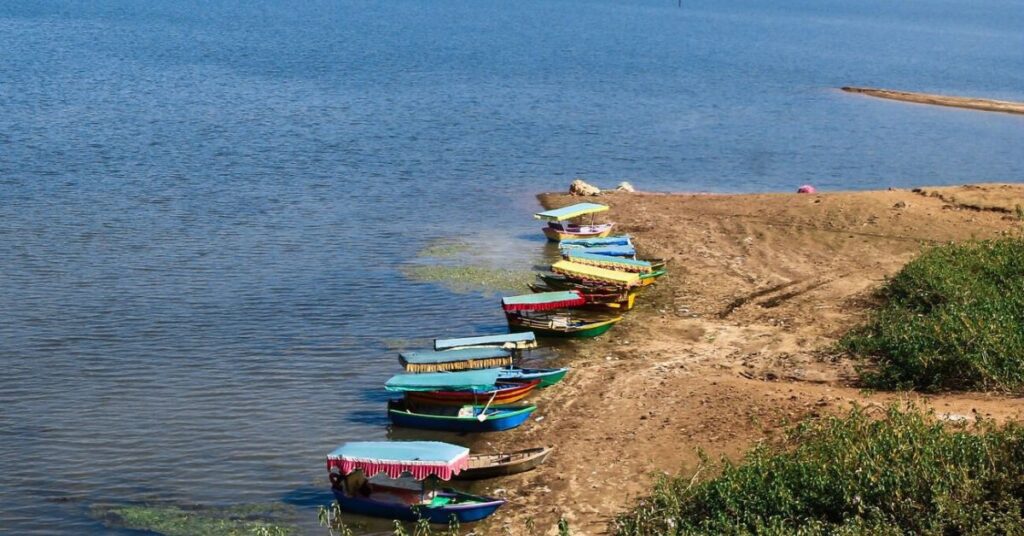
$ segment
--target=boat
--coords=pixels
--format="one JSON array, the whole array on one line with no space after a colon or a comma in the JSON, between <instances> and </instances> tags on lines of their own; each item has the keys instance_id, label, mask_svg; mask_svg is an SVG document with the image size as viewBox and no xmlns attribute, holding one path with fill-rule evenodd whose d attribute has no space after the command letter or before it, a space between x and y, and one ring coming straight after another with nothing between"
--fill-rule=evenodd
<instances>
[{"instance_id":1,"label":"boat","mask_svg":"<svg viewBox=\"0 0 1024 536\"><path fill-rule=\"evenodd\" d=\"M602 320L575 318L559 315L531 315L519 313L506 314L509 327L514 330L531 330L546 336L553 337L591 338L596 337L608 331L616 323L621 321L622 317L616 317Z\"/></svg>"},{"instance_id":2,"label":"boat","mask_svg":"<svg viewBox=\"0 0 1024 536\"><path fill-rule=\"evenodd\" d=\"M535 405L492 407L485 405L470 405L459 407L452 406L411 404L401 399L388 401L388 417L394 426L443 431L472 433L500 431L516 428L525 422L536 409Z\"/></svg>"},{"instance_id":3,"label":"boat","mask_svg":"<svg viewBox=\"0 0 1024 536\"><path fill-rule=\"evenodd\" d=\"M528 396L540 383L539 379L503 382L499 380L500 368L447 372L396 374L385 383L385 390L403 393L405 401L416 404L445 405L461 406L475 404L502 405L512 404Z\"/></svg>"},{"instance_id":4,"label":"boat","mask_svg":"<svg viewBox=\"0 0 1024 536\"><path fill-rule=\"evenodd\" d=\"M561 260L551 265L551 271L564 276L569 279L579 282L619 286L627 289L644 285L642 284L640 274L632 272L627 272L587 265L565 260Z\"/></svg>"},{"instance_id":5,"label":"boat","mask_svg":"<svg viewBox=\"0 0 1024 536\"><path fill-rule=\"evenodd\" d=\"M479 454L471 454L468 467L452 478L456 480L476 480L510 475L529 471L543 464L552 451L551 447L538 447L505 453Z\"/></svg>"},{"instance_id":6,"label":"boat","mask_svg":"<svg viewBox=\"0 0 1024 536\"><path fill-rule=\"evenodd\" d=\"M633 246L612 245L608 246L580 247L565 247L560 244L560 252L563 256L571 252L584 252L592 254L602 255L616 257L620 257L635 258L636 250Z\"/></svg>"},{"instance_id":7,"label":"boat","mask_svg":"<svg viewBox=\"0 0 1024 536\"><path fill-rule=\"evenodd\" d=\"M511 330L530 330L543 335L558 337L594 337L604 333L622 318L589 318L564 310L573 307L580 307L586 304L586 300L579 290L568 290L507 297L502 298L502 307Z\"/></svg>"},{"instance_id":8,"label":"boat","mask_svg":"<svg viewBox=\"0 0 1024 536\"><path fill-rule=\"evenodd\" d=\"M589 238L567 239L560 241L559 248L580 247L585 248L609 246L632 246L631 235L619 235L595 238Z\"/></svg>"},{"instance_id":9,"label":"boat","mask_svg":"<svg viewBox=\"0 0 1024 536\"><path fill-rule=\"evenodd\" d=\"M453 519L459 523L471 523L488 517L507 502L501 499L474 495L449 488L436 489L434 485L437 479L446 481L465 473L472 465L483 465L483 461L474 462L468 448L441 442L417 441L348 442L338 447L327 456L327 468L334 496L343 511L361 515L407 521L426 520L431 523L449 524Z\"/></svg>"},{"instance_id":10,"label":"boat","mask_svg":"<svg viewBox=\"0 0 1024 536\"><path fill-rule=\"evenodd\" d=\"M594 223L594 214L609 210L609 206L593 203L580 203L557 209L536 213L535 218L545 220L549 223L542 229L546 237L552 241L560 241L565 239L584 238L595 238L608 237L615 223ZM587 215L591 216L589 225L572 221L580 219Z\"/></svg>"},{"instance_id":11,"label":"boat","mask_svg":"<svg viewBox=\"0 0 1024 536\"><path fill-rule=\"evenodd\" d=\"M569 368L510 368L506 369L501 369L499 373L499 379L505 381L528 382L539 381L538 388L545 388L560 382L568 372Z\"/></svg>"},{"instance_id":12,"label":"boat","mask_svg":"<svg viewBox=\"0 0 1024 536\"><path fill-rule=\"evenodd\" d=\"M435 351L415 351L403 352L399 354L399 362L408 372L434 372L505 367L513 366L513 357L510 351L499 347L482 346L484 347L464 347L447 350Z\"/></svg>"},{"instance_id":13,"label":"boat","mask_svg":"<svg viewBox=\"0 0 1024 536\"><path fill-rule=\"evenodd\" d=\"M495 347L510 351L527 350L537 348L536 336L529 332L514 333L449 339L434 339L434 349L439 351L477 347Z\"/></svg>"},{"instance_id":14,"label":"boat","mask_svg":"<svg viewBox=\"0 0 1024 536\"><path fill-rule=\"evenodd\" d=\"M527 284L534 293L541 293L562 290L575 290L583 294L587 306L593 307L626 310L632 309L635 303L636 292L621 289L617 287L597 286L589 286L585 284L570 283L561 289L542 282Z\"/></svg>"},{"instance_id":15,"label":"boat","mask_svg":"<svg viewBox=\"0 0 1024 536\"><path fill-rule=\"evenodd\" d=\"M653 272L654 268L650 262L639 260L592 253L586 250L569 249L561 252L562 257L566 260L575 263L609 269L642 274Z\"/></svg>"}]
</instances>

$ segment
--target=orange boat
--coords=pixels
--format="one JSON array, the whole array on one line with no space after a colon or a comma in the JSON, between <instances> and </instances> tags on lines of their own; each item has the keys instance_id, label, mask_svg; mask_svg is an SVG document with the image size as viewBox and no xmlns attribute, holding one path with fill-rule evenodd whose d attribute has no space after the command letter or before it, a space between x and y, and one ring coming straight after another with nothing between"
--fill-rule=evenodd
<instances>
[{"instance_id":1,"label":"orange boat","mask_svg":"<svg viewBox=\"0 0 1024 536\"><path fill-rule=\"evenodd\" d=\"M497 383L494 389L486 390L446 391L442 390L434 391L409 391L405 393L405 401L433 405L459 406L488 404L492 406L496 406L512 404L523 399L541 384L541 380L532 380L527 382L521 382Z\"/></svg>"}]
</instances>

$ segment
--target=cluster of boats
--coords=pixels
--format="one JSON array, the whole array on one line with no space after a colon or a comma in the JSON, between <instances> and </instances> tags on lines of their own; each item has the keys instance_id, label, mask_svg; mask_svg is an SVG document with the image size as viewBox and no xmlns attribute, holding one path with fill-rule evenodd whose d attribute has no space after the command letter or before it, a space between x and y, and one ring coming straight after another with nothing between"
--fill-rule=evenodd
<instances>
[{"instance_id":1,"label":"cluster of boats","mask_svg":"<svg viewBox=\"0 0 1024 536\"><path fill-rule=\"evenodd\" d=\"M497 432L524 425L537 406L522 402L534 391L554 385L565 377L569 368L522 368L516 365L523 351L537 347L537 337L594 337L607 331L622 318L619 313L633 308L636 294L666 272L663 261L638 259L629 235L610 236L614 223L594 223L594 215L609 209L606 205L583 203L535 214L548 222L543 234L559 244L560 259L530 287L534 294L504 297L501 302L511 333L506 334L435 340L433 350L400 352L399 362L405 371L386 381L385 389L400 396L388 402L388 415L391 426L462 433ZM364 515L412 521L424 518L434 523L473 522L491 515L505 500L478 496L438 486L438 481L491 478L530 470L542 464L552 450L547 446L506 453L473 454L465 447L434 441L396 441L392 442L347 442L328 455L327 466L335 497L343 510ZM592 219L586 224L578 222L588 215Z\"/></svg>"}]
</instances>

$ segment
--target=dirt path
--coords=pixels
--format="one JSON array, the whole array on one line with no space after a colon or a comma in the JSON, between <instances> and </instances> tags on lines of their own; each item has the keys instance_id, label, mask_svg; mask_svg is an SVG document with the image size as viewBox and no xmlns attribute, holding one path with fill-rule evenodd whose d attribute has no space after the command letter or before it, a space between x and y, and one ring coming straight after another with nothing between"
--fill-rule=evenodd
<instances>
[{"instance_id":1,"label":"dirt path","mask_svg":"<svg viewBox=\"0 0 1024 536\"><path fill-rule=\"evenodd\" d=\"M915 103L972 109L977 110L1007 113L1024 114L1024 103L1008 101L963 97L946 96L940 95L858 87L841 87L843 91L862 94L874 97Z\"/></svg>"},{"instance_id":2,"label":"dirt path","mask_svg":"<svg viewBox=\"0 0 1024 536\"><path fill-rule=\"evenodd\" d=\"M846 409L851 403L878 404L910 396L944 414L1012 419L1023 417L1024 400L980 394L934 395L866 394L856 387L853 365L829 352L837 337L863 318L874 288L919 252L923 244L996 236L1021 230L1021 220L1013 212L1017 200L1024 200L1024 186L985 185L955 189L904 190L816 195L781 194L728 196L645 194L611 194L598 199L612 206L611 218L633 236L643 256L669 258L670 275L642 295L638 306L620 325L598 340L575 343L574 370L566 381L536 397L543 419L486 440L479 448L553 445L557 451L541 470L487 483L482 491L507 495L512 502L480 530L488 534L526 534L526 520L532 518L538 530L552 533L560 513L568 519L575 534L602 534L611 516L626 509L635 497L647 492L656 473L693 470L698 460L697 450L733 457L805 416ZM540 196L546 207L579 201L559 194ZM956 199L985 201L961 204Z\"/></svg>"}]
</instances>

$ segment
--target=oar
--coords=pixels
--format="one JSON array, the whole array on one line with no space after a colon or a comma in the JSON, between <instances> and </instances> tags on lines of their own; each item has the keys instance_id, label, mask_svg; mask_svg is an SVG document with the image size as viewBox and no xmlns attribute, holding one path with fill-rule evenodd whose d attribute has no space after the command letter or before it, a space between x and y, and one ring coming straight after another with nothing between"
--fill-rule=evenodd
<instances>
[{"instance_id":1,"label":"oar","mask_svg":"<svg viewBox=\"0 0 1024 536\"><path fill-rule=\"evenodd\" d=\"M497 393L497 388L492 394L490 399L485 406L481 413L477 416L477 420L482 423L487 419L486 412L490 405L493 401Z\"/></svg>"}]
</instances>

